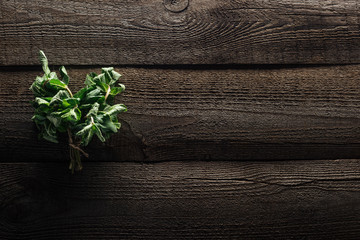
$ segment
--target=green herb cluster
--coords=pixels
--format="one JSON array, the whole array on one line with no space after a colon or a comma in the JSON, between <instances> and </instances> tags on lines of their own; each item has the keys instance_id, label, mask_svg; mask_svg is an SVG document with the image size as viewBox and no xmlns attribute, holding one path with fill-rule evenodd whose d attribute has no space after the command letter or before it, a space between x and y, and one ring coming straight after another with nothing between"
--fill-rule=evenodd
<instances>
[{"instance_id":1,"label":"green herb cluster","mask_svg":"<svg viewBox=\"0 0 360 240\"><path fill-rule=\"evenodd\" d=\"M121 75L115 71L112 67L106 68L102 68L102 74L91 73L86 76L85 87L73 94L68 86L69 82L69 77L64 66L60 67L60 79L55 72L51 72L48 66L48 61L43 51L40 51L40 59L44 73L42 77L38 76L30 88L35 96L35 100L31 102L36 112L32 118L40 132L39 137L51 142L58 143L58 133L68 133L70 152L70 165L69 167L72 172L82 169L80 153L87 157L87 154L79 147L88 145L94 135L95 135L103 142L113 134L117 132L121 125L118 121L117 116L119 113L127 111L126 105L118 104L113 105L114 101L114 97L125 90L125 86L121 84L116 84Z\"/></svg>"}]
</instances>

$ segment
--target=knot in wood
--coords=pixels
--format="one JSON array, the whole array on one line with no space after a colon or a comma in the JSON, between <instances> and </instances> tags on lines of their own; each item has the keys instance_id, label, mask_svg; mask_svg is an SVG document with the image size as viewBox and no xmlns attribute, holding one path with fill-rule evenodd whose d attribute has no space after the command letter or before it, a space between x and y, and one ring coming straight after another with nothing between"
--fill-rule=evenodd
<instances>
[{"instance_id":1,"label":"knot in wood","mask_svg":"<svg viewBox=\"0 0 360 240\"><path fill-rule=\"evenodd\" d=\"M184 11L188 6L189 4L189 0L164 0L164 5L166 9L172 12L177 13Z\"/></svg>"}]
</instances>

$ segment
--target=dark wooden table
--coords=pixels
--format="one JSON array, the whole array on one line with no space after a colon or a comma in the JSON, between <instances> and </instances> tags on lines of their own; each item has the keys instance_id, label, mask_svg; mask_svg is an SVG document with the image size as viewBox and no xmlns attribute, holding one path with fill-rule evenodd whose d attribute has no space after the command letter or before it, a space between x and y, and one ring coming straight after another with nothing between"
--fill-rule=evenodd
<instances>
[{"instance_id":1,"label":"dark wooden table","mask_svg":"<svg viewBox=\"0 0 360 240\"><path fill-rule=\"evenodd\" d=\"M360 2L340 0L322 1L278 0L274 1L254 0L232 1L199 0L95 1L91 0L63 1L22 1L2 0L0 7L0 239L360 239ZM33 96L28 88L41 70L37 57L39 49L45 50L53 70L64 64L68 69L71 89L80 89L88 72L99 72L102 66L114 66L123 76L121 80L127 91L116 101L127 104L129 111L119 116L122 126L121 131L104 144L94 140L87 148L90 158L84 161L84 171L72 175L68 169L68 148L66 144L53 144L37 139L37 131L31 120L33 110L29 103Z\"/></svg>"}]
</instances>

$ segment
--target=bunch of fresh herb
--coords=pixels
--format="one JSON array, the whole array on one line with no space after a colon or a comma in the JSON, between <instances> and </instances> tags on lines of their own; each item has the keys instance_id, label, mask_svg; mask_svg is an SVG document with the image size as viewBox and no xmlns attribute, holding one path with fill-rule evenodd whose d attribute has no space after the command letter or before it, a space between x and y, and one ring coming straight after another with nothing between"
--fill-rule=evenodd
<instances>
[{"instance_id":1,"label":"bunch of fresh herb","mask_svg":"<svg viewBox=\"0 0 360 240\"><path fill-rule=\"evenodd\" d=\"M121 76L112 67L102 68L102 73L98 75L94 73L87 74L85 82L86 86L73 95L68 86L69 81L69 77L64 66L60 67L60 79L55 72L51 72L48 66L48 61L43 51L40 51L40 59L44 73L42 77L38 76L30 88L35 96L35 100L31 102L36 111L32 118L40 132L39 137L51 142L58 143L58 133L68 133L70 152L70 164L69 169L73 172L82 168L80 153L87 157L89 156L79 147L88 145L94 135L95 135L103 142L119 129L121 125L118 121L117 117L118 113L127 111L126 105L118 104L113 105L114 97L125 90L125 86L121 84L116 85L116 83Z\"/></svg>"}]
</instances>

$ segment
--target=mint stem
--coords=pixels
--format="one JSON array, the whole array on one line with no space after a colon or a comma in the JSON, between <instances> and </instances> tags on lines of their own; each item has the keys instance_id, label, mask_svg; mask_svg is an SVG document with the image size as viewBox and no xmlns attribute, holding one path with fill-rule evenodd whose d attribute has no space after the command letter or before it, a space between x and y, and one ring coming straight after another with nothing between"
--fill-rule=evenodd
<instances>
[{"instance_id":1,"label":"mint stem","mask_svg":"<svg viewBox=\"0 0 360 240\"><path fill-rule=\"evenodd\" d=\"M66 88L65 88L71 97L72 99L73 97L73 95L71 91L68 87L67 85Z\"/></svg>"},{"instance_id":2,"label":"mint stem","mask_svg":"<svg viewBox=\"0 0 360 240\"><path fill-rule=\"evenodd\" d=\"M82 170L82 168L81 157L80 152L86 156L87 158L88 156L88 154L83 151L80 147L74 144L73 141L72 135L70 129L68 128L67 130L69 138L70 156L70 163L69 168L73 174L75 170L78 171Z\"/></svg>"}]
</instances>

